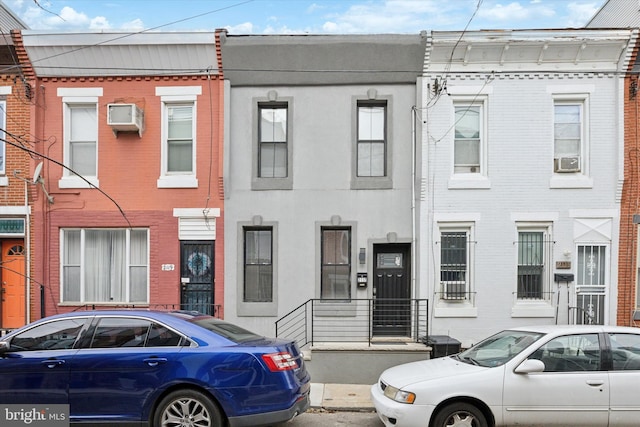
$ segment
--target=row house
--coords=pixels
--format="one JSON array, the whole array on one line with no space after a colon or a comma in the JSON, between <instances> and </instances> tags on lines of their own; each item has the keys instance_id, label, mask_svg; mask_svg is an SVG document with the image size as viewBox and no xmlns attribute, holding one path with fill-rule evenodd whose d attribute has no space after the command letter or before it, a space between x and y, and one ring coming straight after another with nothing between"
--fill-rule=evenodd
<instances>
[{"instance_id":1,"label":"row house","mask_svg":"<svg viewBox=\"0 0 640 427\"><path fill-rule=\"evenodd\" d=\"M22 30L28 27L4 5L0 2L0 183L0 330L11 329L25 324L31 309L28 298L30 261L29 250L31 246L30 235L32 223L29 195L33 188L29 171L29 149L33 147L33 141L30 135L30 127L29 115L32 102L31 70L27 67L23 68L20 63L24 57L13 39L13 30Z\"/></svg>"},{"instance_id":2,"label":"row house","mask_svg":"<svg viewBox=\"0 0 640 427\"><path fill-rule=\"evenodd\" d=\"M414 168L414 107L423 103L419 83L427 35L222 35L221 45L225 74L225 213L225 318L263 334L273 334L275 322L293 312L292 325L315 324L300 333L307 336L303 342L337 340L357 341L390 336L407 336L413 333L410 299L426 314L426 301L415 301ZM293 335L276 324L278 335Z\"/></svg>"},{"instance_id":3,"label":"row house","mask_svg":"<svg viewBox=\"0 0 640 427\"><path fill-rule=\"evenodd\" d=\"M640 164L638 160L638 139L640 135L639 125L640 117L639 110L640 100L638 94L640 67L637 54L638 48L637 43L626 79L624 99L625 129L624 138L624 180L621 204L620 233L618 268L618 300L617 325L640 327L640 253L639 249L640 211ZM624 0L608 0L587 24L587 28L640 28L640 3Z\"/></svg>"},{"instance_id":4,"label":"row house","mask_svg":"<svg viewBox=\"0 0 640 427\"><path fill-rule=\"evenodd\" d=\"M220 54L214 33L50 33L23 31L20 39L34 72L30 106L31 134L31 163L23 168L33 171L32 181L38 184L33 194L33 269L30 282L35 318L62 312L94 307L141 307L195 309L220 316L224 292L222 176L223 88Z\"/></svg>"},{"instance_id":5,"label":"row house","mask_svg":"<svg viewBox=\"0 0 640 427\"><path fill-rule=\"evenodd\" d=\"M537 323L615 323L618 309L618 268L621 195L624 166L624 120L625 78L638 34L630 29L570 29L457 32L432 32L426 52L421 116L424 123L420 156L422 184L419 229L420 253L419 280L421 292L432 299L431 333L452 335L466 346L504 327Z\"/></svg>"}]
</instances>

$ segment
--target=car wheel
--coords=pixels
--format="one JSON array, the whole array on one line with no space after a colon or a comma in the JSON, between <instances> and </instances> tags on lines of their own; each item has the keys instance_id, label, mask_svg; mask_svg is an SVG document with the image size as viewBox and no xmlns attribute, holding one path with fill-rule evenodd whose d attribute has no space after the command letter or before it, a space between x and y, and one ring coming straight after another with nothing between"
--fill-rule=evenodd
<instances>
[{"instance_id":1,"label":"car wheel","mask_svg":"<svg viewBox=\"0 0 640 427\"><path fill-rule=\"evenodd\" d=\"M223 419L219 409L209 398L202 393L194 390L180 390L171 393L164 398L159 404L154 416L153 423L153 427L180 427L184 426L195 427L223 427Z\"/></svg>"},{"instance_id":2,"label":"car wheel","mask_svg":"<svg viewBox=\"0 0 640 427\"><path fill-rule=\"evenodd\" d=\"M488 427L486 419L484 415L476 406L465 403L454 403L442 408L436 415L434 422L434 427Z\"/></svg>"}]
</instances>

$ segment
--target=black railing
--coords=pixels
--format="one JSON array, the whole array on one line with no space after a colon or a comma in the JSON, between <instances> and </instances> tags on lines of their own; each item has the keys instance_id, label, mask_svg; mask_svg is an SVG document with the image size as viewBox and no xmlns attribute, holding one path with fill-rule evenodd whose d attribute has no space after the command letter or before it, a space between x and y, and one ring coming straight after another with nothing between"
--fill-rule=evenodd
<instances>
[{"instance_id":1,"label":"black railing","mask_svg":"<svg viewBox=\"0 0 640 427\"><path fill-rule=\"evenodd\" d=\"M428 324L428 299L353 299L349 300L333 299L310 299L275 322L276 336L295 340L300 347L316 342L365 342L371 344L375 339L404 338L420 343L422 337L427 336Z\"/></svg>"}]
</instances>

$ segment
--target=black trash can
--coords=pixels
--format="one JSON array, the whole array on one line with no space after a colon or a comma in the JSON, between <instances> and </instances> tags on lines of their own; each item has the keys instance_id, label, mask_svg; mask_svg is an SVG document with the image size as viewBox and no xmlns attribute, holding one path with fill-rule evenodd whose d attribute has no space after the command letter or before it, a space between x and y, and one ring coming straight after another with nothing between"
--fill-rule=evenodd
<instances>
[{"instance_id":1,"label":"black trash can","mask_svg":"<svg viewBox=\"0 0 640 427\"><path fill-rule=\"evenodd\" d=\"M422 340L426 345L432 347L431 358L435 358L442 357L458 353L461 351L461 342L449 336L445 335L432 335L423 337Z\"/></svg>"}]
</instances>

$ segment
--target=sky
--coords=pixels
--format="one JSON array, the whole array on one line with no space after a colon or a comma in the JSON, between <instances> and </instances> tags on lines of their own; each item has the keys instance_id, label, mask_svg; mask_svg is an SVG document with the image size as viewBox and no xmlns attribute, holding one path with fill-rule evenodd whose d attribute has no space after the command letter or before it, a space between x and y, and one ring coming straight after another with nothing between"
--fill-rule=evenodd
<instances>
[{"instance_id":1,"label":"sky","mask_svg":"<svg viewBox=\"0 0 640 427\"><path fill-rule=\"evenodd\" d=\"M231 34L374 34L389 33L406 34L429 30L528 29L583 27L606 0L2 0L31 30L69 31L210 31L225 27Z\"/></svg>"}]
</instances>

